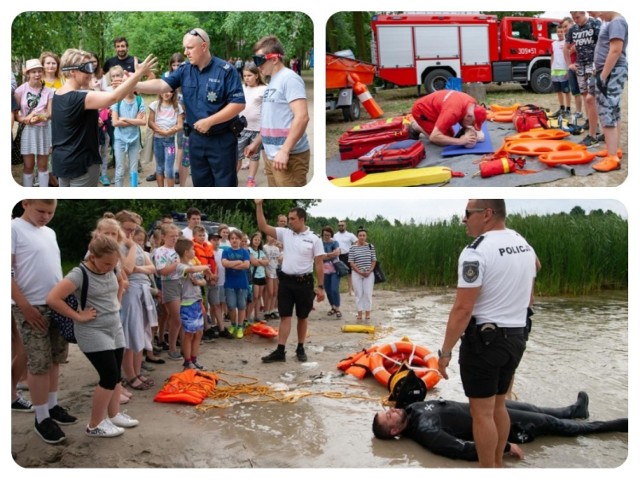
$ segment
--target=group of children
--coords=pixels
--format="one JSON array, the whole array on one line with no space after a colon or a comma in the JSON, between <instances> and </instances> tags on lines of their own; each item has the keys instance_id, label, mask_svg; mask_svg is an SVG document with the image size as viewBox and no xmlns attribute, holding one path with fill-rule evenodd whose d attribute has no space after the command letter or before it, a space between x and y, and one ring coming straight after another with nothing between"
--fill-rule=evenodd
<instances>
[{"instance_id":1,"label":"group of children","mask_svg":"<svg viewBox=\"0 0 640 480\"><path fill-rule=\"evenodd\" d=\"M36 432L47 443L58 443L66 438L59 425L76 423L77 419L57 404L58 366L66 360L66 345L52 319L53 311L72 320L78 347L96 370L99 380L93 395L91 413L85 432L90 437L113 437L138 424L137 420L120 411L120 405L127 402L132 390L146 390L155 384L152 379L142 374L143 360L165 363L155 355L166 348L170 360L182 360L184 369L205 369L198 359L200 344L207 327L205 338L242 338L247 324L260 319L261 306L265 309L265 318L276 318L277 268L283 257L273 238L263 247L261 233L253 235L250 246L243 232L223 225L207 239L207 231L199 224L200 212L191 208L188 215L197 221L183 232L172 222L163 223L150 240L153 248L147 252L147 238L140 215L124 210L115 214L108 213L98 220L83 261L63 278L59 250L54 232L46 226L55 212L56 200L23 200L24 214L12 222L12 315L15 327L12 331L13 362L12 369L12 411L36 412ZM15 388L25 366L33 403L19 396ZM74 310L67 302L69 295L85 299L86 304ZM42 252L48 252L46 266L39 260ZM225 311L230 319L230 328L225 328Z\"/></svg>"}]
</instances>

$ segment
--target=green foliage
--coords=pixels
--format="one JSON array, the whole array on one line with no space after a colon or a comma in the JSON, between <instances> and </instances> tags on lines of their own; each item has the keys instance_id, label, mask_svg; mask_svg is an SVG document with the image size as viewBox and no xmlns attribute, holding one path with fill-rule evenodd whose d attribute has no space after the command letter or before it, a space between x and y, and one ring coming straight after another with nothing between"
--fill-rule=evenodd
<instances>
[{"instance_id":1,"label":"green foliage","mask_svg":"<svg viewBox=\"0 0 640 480\"><path fill-rule=\"evenodd\" d=\"M189 207L195 207L208 216L209 220L229 224L250 233L257 229L255 217L255 204L252 199L242 200L208 200L204 199L186 200L147 200L143 199L127 200L89 200L80 202L76 200L59 200L54 218L50 225L56 232L62 255L63 261L73 263L84 256L89 240L98 220L107 212L115 213L124 209L135 212L142 216L145 230L150 228L154 221L159 219L163 214L175 212L184 213ZM299 206L306 209L315 204L318 200L267 200L264 205L266 219L274 225L279 214L288 212L291 208ZM21 215L19 206L14 210L14 215Z\"/></svg>"},{"instance_id":2,"label":"green foliage","mask_svg":"<svg viewBox=\"0 0 640 480\"><path fill-rule=\"evenodd\" d=\"M313 46L313 23L307 15L299 12L24 12L16 17L12 25L12 56L14 72L19 73L21 64L27 59L38 57L43 50L48 50L61 54L68 48L78 48L96 52L102 61L114 55L113 39L125 35L130 45L129 53L140 58L152 54L159 58L161 73L167 70L169 57L174 53L183 51L182 40L185 32L195 27L203 28L210 36L212 53L224 59L239 56L243 58L250 57L254 43L265 35L277 35L282 42L288 56L305 57Z\"/></svg>"},{"instance_id":3,"label":"green foliage","mask_svg":"<svg viewBox=\"0 0 640 480\"><path fill-rule=\"evenodd\" d=\"M537 17L543 14L544 11L503 11L483 11L482 14L491 15L496 15L500 19L507 17Z\"/></svg>"}]
</instances>

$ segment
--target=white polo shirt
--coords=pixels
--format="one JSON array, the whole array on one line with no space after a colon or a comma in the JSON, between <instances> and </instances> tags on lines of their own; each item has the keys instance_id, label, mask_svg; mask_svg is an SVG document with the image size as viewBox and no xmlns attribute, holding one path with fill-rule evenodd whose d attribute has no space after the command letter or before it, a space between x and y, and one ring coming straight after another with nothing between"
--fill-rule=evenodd
<instances>
[{"instance_id":1,"label":"white polo shirt","mask_svg":"<svg viewBox=\"0 0 640 480\"><path fill-rule=\"evenodd\" d=\"M523 327L526 323L527 308L530 302L533 283L536 276L536 253L522 236L510 229L489 231L479 237L462 251L458 264L458 288L470 288L481 287L480 293L472 311L477 324L494 323L501 327Z\"/></svg>"},{"instance_id":2,"label":"white polo shirt","mask_svg":"<svg viewBox=\"0 0 640 480\"><path fill-rule=\"evenodd\" d=\"M288 275L303 275L313 272L315 257L324 255L325 254L322 242L319 237L312 232L308 227L301 233L295 233L291 229L276 227L277 238L283 245L283 253L282 272Z\"/></svg>"},{"instance_id":3,"label":"white polo shirt","mask_svg":"<svg viewBox=\"0 0 640 480\"><path fill-rule=\"evenodd\" d=\"M339 243L340 249L340 254L348 254L351 246L358 240L356 236L353 233L345 231L346 232L338 232L334 234L333 239Z\"/></svg>"}]
</instances>

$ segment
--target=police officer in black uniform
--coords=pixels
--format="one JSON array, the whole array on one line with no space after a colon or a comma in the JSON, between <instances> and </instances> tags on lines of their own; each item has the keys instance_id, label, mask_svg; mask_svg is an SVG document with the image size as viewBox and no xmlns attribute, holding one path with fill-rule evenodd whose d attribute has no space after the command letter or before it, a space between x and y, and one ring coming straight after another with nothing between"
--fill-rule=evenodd
<instances>
[{"instance_id":1,"label":"police officer in black uniform","mask_svg":"<svg viewBox=\"0 0 640 480\"><path fill-rule=\"evenodd\" d=\"M184 35L183 44L188 61L172 73L168 77L139 83L137 87L138 92L151 94L166 93L181 87L186 113L185 133L189 138L189 152L193 185L197 187L236 187L238 183L236 167L237 159L237 136L242 128L239 113L245 108L245 99L240 77L234 67L224 60L211 55L208 33L199 28L194 28Z\"/></svg>"}]
</instances>

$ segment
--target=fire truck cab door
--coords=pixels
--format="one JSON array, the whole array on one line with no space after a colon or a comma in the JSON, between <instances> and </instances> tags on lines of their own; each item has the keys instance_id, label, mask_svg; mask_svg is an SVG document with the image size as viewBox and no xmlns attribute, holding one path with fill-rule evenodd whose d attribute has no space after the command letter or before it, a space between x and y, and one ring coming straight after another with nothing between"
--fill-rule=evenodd
<instances>
[{"instance_id":1,"label":"fire truck cab door","mask_svg":"<svg viewBox=\"0 0 640 480\"><path fill-rule=\"evenodd\" d=\"M501 21L508 23L501 30L507 38L503 38L501 44L501 60L506 61L525 61L540 55L549 55L551 40L547 39L550 32L546 32L547 25L534 18L506 18Z\"/></svg>"}]
</instances>

